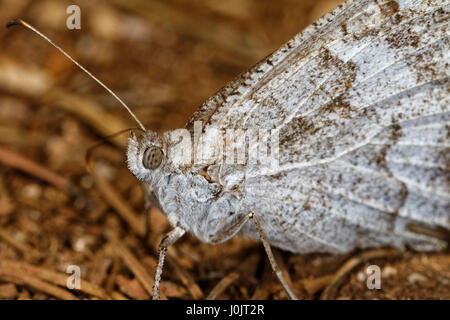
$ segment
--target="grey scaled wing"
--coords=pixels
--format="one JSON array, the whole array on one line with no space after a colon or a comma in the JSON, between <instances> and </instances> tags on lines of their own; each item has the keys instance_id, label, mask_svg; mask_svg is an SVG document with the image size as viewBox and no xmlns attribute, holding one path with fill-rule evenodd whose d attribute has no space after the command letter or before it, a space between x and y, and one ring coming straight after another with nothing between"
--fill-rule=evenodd
<instances>
[{"instance_id":1,"label":"grey scaled wing","mask_svg":"<svg viewBox=\"0 0 450 320\"><path fill-rule=\"evenodd\" d=\"M447 246L443 238L450 227L450 112L449 1L402 0L398 1L364 1L348 1L315 23L208 100L194 115L186 127L192 130L194 121L202 121L205 127L213 126L222 129L243 129L250 128L279 129L280 166L273 170L252 170L241 187L246 207L257 214L272 245L295 252L346 252L355 248L387 246L410 247L419 250L436 250ZM252 226L247 223L241 233L257 237Z\"/></svg>"}]
</instances>

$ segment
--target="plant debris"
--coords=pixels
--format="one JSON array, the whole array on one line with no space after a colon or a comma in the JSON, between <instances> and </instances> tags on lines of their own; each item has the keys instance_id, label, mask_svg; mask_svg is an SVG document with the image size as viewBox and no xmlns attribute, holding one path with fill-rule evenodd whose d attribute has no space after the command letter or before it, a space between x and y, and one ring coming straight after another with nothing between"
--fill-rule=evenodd
<instances>
[{"instance_id":1,"label":"plant debris","mask_svg":"<svg viewBox=\"0 0 450 320\"><path fill-rule=\"evenodd\" d=\"M145 202L140 184L127 169L125 162L126 134L111 139L93 152L91 173L86 168L85 156L88 149L106 136L134 126L128 114L99 86L41 39L22 28L1 29L0 72L0 299L149 299L152 295L153 278L157 260L156 249L164 234L170 230L167 219L157 208L151 207L149 238L145 237ZM268 54L340 1L330 0L280 1L239 0L219 1L179 0L172 1L153 0L78 1L82 11L81 30L68 30L65 24L67 3L62 1L5 0L1 3L0 18L4 23L13 18L23 18L49 36L126 101L146 127L159 132L182 127L199 105L229 81ZM371 256L369 251L340 256L320 254L296 255L274 249L274 254L283 272L301 299L450 299L450 252L430 253L402 252L392 255L387 250ZM169 249L161 285L161 298L169 299L288 299L269 266L262 245L247 239L235 238L216 246L204 244L188 234ZM373 263L382 269L382 285L380 290L367 290L367 267ZM70 266L78 266L81 273L81 288L67 289Z\"/></svg>"}]
</instances>

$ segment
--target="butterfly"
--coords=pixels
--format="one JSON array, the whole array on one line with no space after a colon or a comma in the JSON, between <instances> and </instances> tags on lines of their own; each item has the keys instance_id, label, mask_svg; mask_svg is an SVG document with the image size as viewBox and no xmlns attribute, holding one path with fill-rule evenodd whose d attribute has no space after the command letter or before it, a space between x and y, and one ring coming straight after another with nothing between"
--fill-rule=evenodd
<instances>
[{"instance_id":1,"label":"butterfly","mask_svg":"<svg viewBox=\"0 0 450 320\"><path fill-rule=\"evenodd\" d=\"M279 131L279 165L273 170L212 162L206 166L179 166L168 155L173 145L168 134L159 135L148 132L139 137L131 136L128 149L128 167L134 175L151 186L154 197L174 228L163 246L171 244L188 231L204 242L215 243L224 241L238 233L259 239L258 225L240 221L250 213L257 216L269 244L295 253L320 252L345 253L357 248L391 246L421 250L436 250L445 248L446 242L429 234L414 232L412 226L421 226L425 229L450 228L449 70L449 52L448 1L410 1L348 1L318 21L229 84L203 104L188 123L186 129L193 133L195 123L200 122L202 132L212 127L220 130L256 128Z\"/></svg>"},{"instance_id":2,"label":"butterfly","mask_svg":"<svg viewBox=\"0 0 450 320\"><path fill-rule=\"evenodd\" d=\"M155 279L154 298L159 298L159 287L166 250L186 233L191 233L202 241L213 244L223 242L238 234L262 240L272 266L291 299L296 296L284 280L271 251L270 245L296 253L320 252L343 253L359 248L392 246L427 251L444 249L447 245L446 238L450 225L450 169L449 20L449 1L389 0L349 1L344 3L300 33L275 52L262 60L206 101L192 117L184 130L175 130L160 134L146 130L136 117L142 133L128 138L127 162L130 170L143 184L149 196L165 214L173 228L162 240ZM240 163L226 163L221 155L206 163L192 161L197 152L215 150L220 138L206 134L212 129L219 133L257 131L276 132L276 137L254 141L244 139L229 140L225 146L234 150L243 146L259 151L267 141L276 142L276 167L249 162L249 156ZM191 149L185 149L197 134L204 135Z\"/></svg>"}]
</instances>

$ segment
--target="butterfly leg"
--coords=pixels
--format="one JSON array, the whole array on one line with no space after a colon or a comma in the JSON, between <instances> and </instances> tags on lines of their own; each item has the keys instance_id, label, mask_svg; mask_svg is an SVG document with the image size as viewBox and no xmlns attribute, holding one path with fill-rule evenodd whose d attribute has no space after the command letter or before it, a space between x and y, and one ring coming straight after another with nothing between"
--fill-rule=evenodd
<instances>
[{"instance_id":1,"label":"butterfly leg","mask_svg":"<svg viewBox=\"0 0 450 320\"><path fill-rule=\"evenodd\" d=\"M278 278L291 300L297 300L297 298L288 284L285 280L280 269L279 269L275 259L272 252L270 245L267 239L260 223L258 219L252 211L249 215L249 217L254 223L257 229L264 247L273 271L274 271Z\"/></svg>"},{"instance_id":2,"label":"butterfly leg","mask_svg":"<svg viewBox=\"0 0 450 320\"><path fill-rule=\"evenodd\" d=\"M246 215L236 224L229 229L222 233L217 235L211 239L214 242L219 242L223 239L228 238L232 235L236 233L243 225L247 220L252 220L256 227L262 242L270 263L273 271L277 276L280 282L287 293L290 299L297 300L297 298L288 284L284 279L282 273L277 264L272 251L269 243L267 239L260 223L254 212L250 212L250 213Z\"/></svg>"},{"instance_id":3,"label":"butterfly leg","mask_svg":"<svg viewBox=\"0 0 450 320\"><path fill-rule=\"evenodd\" d=\"M155 276L153 294L153 300L159 300L159 289L161 277L162 272L166 253L168 247L173 244L184 235L186 231L180 227L175 227L174 229L167 233L161 241L158 251L159 253L159 258Z\"/></svg>"}]
</instances>

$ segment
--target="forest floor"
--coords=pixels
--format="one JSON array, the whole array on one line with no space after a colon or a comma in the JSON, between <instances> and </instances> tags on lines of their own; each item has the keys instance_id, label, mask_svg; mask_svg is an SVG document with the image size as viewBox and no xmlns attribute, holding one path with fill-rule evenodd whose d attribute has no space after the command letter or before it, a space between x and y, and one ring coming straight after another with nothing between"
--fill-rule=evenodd
<instances>
[{"instance_id":1,"label":"forest floor","mask_svg":"<svg viewBox=\"0 0 450 320\"><path fill-rule=\"evenodd\" d=\"M110 134L135 126L128 115L112 97L47 43L24 28L0 28L0 299L150 299L156 263L156 247L170 227L166 218L157 208L151 208L150 237L145 241L144 200L140 185L127 169L125 161L126 134L111 140L95 150L93 174L88 172L85 159L88 148ZM159 132L182 127L199 105L229 81L278 47L322 14L336 5L337 1L183 0L147 0L77 1L81 8L81 30L66 29L66 1L4 0L0 6L0 23L4 25L11 18L23 18L48 35L103 81L130 105L146 127ZM298 255L275 250L276 257L298 296L303 299L450 299L450 252L432 253L400 252L384 249L336 256L323 254ZM262 245L239 237L215 246L205 244L188 234L170 248L161 286L162 297L170 299L287 299L286 295L270 268ZM68 268L71 264L80 267L82 281L80 290L67 290ZM379 266L381 274L381 289L367 289L369 265Z\"/></svg>"}]
</instances>

